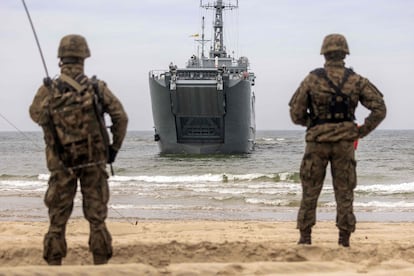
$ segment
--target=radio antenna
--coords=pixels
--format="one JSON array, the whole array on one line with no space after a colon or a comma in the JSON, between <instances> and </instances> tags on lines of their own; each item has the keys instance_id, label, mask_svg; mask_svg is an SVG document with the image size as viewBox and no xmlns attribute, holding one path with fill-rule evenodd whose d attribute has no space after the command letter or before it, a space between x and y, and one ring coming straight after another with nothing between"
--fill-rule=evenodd
<instances>
[{"instance_id":1,"label":"radio antenna","mask_svg":"<svg viewBox=\"0 0 414 276\"><path fill-rule=\"evenodd\" d=\"M35 30L34 25L31 18L30 14L26 5L25 0L22 0L22 2L26 12L28 18L34 35L37 45L42 61L43 65L46 75L47 79L49 79L49 76L47 68L43 54L41 48L37 34Z\"/></svg>"}]
</instances>

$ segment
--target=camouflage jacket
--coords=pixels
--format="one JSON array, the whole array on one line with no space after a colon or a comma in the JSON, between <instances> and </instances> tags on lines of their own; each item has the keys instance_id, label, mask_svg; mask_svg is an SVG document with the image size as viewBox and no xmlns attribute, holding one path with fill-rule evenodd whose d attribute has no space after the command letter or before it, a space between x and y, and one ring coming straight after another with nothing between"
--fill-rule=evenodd
<instances>
[{"instance_id":1,"label":"camouflage jacket","mask_svg":"<svg viewBox=\"0 0 414 276\"><path fill-rule=\"evenodd\" d=\"M367 79L353 72L340 90L349 97L349 111L354 119L355 114L355 110L359 102L370 111L363 124L359 127L351 120L336 123L330 122L315 124L315 113L321 117L328 113L328 107L333 94L335 96L335 91L328 83L326 79L311 72L302 82L289 102L291 119L296 124L307 127L306 141L327 142L334 142L342 140L347 140L352 141L365 136L377 127L386 115L386 107L381 92ZM327 61L324 66L327 77L331 80L334 85L339 86L342 81L346 69L343 61Z\"/></svg>"},{"instance_id":2,"label":"camouflage jacket","mask_svg":"<svg viewBox=\"0 0 414 276\"><path fill-rule=\"evenodd\" d=\"M38 90L34 98L29 110L30 115L33 121L40 125L42 127L44 134L44 138L46 145L46 151L47 165L50 170L60 169L60 161L58 155L53 148L55 141L49 126L51 122L51 118L49 114L49 104L51 92L50 91L52 88L42 85ZM103 95L103 112L109 114L112 122L112 125L110 129L112 134L112 147L117 151L120 149L126 134L128 119L127 115L120 101L110 90L103 81L98 80L98 85L100 93Z\"/></svg>"}]
</instances>

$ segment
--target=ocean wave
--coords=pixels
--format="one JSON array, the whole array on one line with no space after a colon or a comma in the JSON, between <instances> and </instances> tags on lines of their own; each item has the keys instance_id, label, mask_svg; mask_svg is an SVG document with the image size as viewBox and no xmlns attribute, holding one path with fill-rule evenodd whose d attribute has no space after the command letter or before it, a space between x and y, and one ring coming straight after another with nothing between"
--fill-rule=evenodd
<instances>
[{"instance_id":1,"label":"ocean wave","mask_svg":"<svg viewBox=\"0 0 414 276\"><path fill-rule=\"evenodd\" d=\"M412 183L390 184L383 184L363 185L359 185L355 190L356 192L363 193L367 193L380 195L405 194L410 194L414 193L414 182L410 182Z\"/></svg>"},{"instance_id":2,"label":"ocean wave","mask_svg":"<svg viewBox=\"0 0 414 276\"><path fill-rule=\"evenodd\" d=\"M171 204L159 204L143 205L123 204L111 204L110 203L109 208L117 210L168 210L182 210L192 208L190 207L185 205Z\"/></svg>"},{"instance_id":3,"label":"ocean wave","mask_svg":"<svg viewBox=\"0 0 414 276\"><path fill-rule=\"evenodd\" d=\"M291 189L292 187L300 189L300 177L298 172L282 172L280 173L263 174L261 173L239 174L226 174L228 173L216 174L188 175L154 175L122 176L116 175L109 178L110 183L116 186L118 185L143 183L159 184L162 185L164 184L170 187L174 187L173 183L178 185L175 187L181 187L181 184L190 184L196 187L199 185L203 188L207 182L208 187L213 187L214 183L217 183L217 187L223 187L220 183L234 183L238 185L245 183L249 183L248 189L255 189L268 188L270 187L268 183L277 183L277 188L282 188ZM361 184L356 187L355 192L358 193L389 194L405 194L414 193L414 182L406 182L408 183L386 184ZM333 189L332 185L324 185L322 190L329 192L333 192ZM39 179L48 179L48 175L39 175Z\"/></svg>"},{"instance_id":4,"label":"ocean wave","mask_svg":"<svg viewBox=\"0 0 414 276\"><path fill-rule=\"evenodd\" d=\"M364 202L354 202L354 207L359 208L357 207L364 208L371 208L376 210L383 209L410 209L410 210L414 209L414 202L404 201L386 201L372 200L374 201ZM328 202L324 204L323 203L323 207L336 207L336 202Z\"/></svg>"},{"instance_id":5,"label":"ocean wave","mask_svg":"<svg viewBox=\"0 0 414 276\"><path fill-rule=\"evenodd\" d=\"M45 182L41 181L36 181L18 180L0 180L0 190L9 189L19 189L32 188L36 189L45 186Z\"/></svg>"},{"instance_id":6,"label":"ocean wave","mask_svg":"<svg viewBox=\"0 0 414 276\"><path fill-rule=\"evenodd\" d=\"M291 206L291 202L292 203L290 200L282 199L271 199L253 198L246 198L245 201L246 203L251 204L259 205L274 206L285 206L283 207Z\"/></svg>"},{"instance_id":7,"label":"ocean wave","mask_svg":"<svg viewBox=\"0 0 414 276\"><path fill-rule=\"evenodd\" d=\"M112 193L122 195L139 195L152 197L154 195L166 196L171 195L187 196L201 194L204 196L215 197L240 196L256 198L260 198L273 197L278 198L290 196L291 197L296 197L300 195L302 191L301 185L295 179L299 177L297 173L284 172L280 173L264 174L260 173L242 174L226 174L178 175L158 175L152 176L148 175L126 176L117 175L109 177L109 183ZM414 182L406 182L397 184L359 184L355 190L356 196L363 198L368 197L373 198L383 196L404 198L414 195ZM0 192L28 193L33 192L38 193L47 189L47 182L49 178L49 174L40 174L35 178L14 178L0 179ZM324 185L322 195L329 195L333 194L333 190L332 185Z\"/></svg>"},{"instance_id":8,"label":"ocean wave","mask_svg":"<svg viewBox=\"0 0 414 276\"><path fill-rule=\"evenodd\" d=\"M261 145L267 145L280 144L286 141L286 138L278 137L280 138L274 137L264 137L256 139L256 144Z\"/></svg>"},{"instance_id":9,"label":"ocean wave","mask_svg":"<svg viewBox=\"0 0 414 276\"><path fill-rule=\"evenodd\" d=\"M214 174L192 175L160 175L150 176L146 175L136 176L113 176L108 179L112 182L127 182L136 181L152 183L186 183L209 182L229 182L246 181L250 182L257 181L267 181L276 182L283 181L296 182L299 178L298 173L284 172L283 173L263 174L259 173L245 174L229 174L225 173L221 174Z\"/></svg>"},{"instance_id":10,"label":"ocean wave","mask_svg":"<svg viewBox=\"0 0 414 276\"><path fill-rule=\"evenodd\" d=\"M294 207L296 211L300 204L299 200L277 199L249 198L245 198L244 201L247 205L240 205L240 199L232 198L223 198L226 203L218 205L216 204L201 204L200 202L194 201L189 204L174 204L170 203L162 204L132 204L128 203L122 204L119 203L115 204L110 204L109 207L118 210L134 210L138 209L145 210L183 210L187 209L200 210L212 210L244 209L249 209L248 205L255 205L267 208L272 207L287 207L289 208ZM355 211L362 210L393 211L412 211L414 208L414 202L401 201L393 202L371 201L369 202L355 202L354 205ZM324 203L319 206L319 210L327 209L332 210L336 210L336 204L334 201Z\"/></svg>"},{"instance_id":11,"label":"ocean wave","mask_svg":"<svg viewBox=\"0 0 414 276\"><path fill-rule=\"evenodd\" d=\"M20 175L4 174L0 174L0 180L4 180L19 179L24 179L28 180L33 179L37 179L38 177L38 175Z\"/></svg>"},{"instance_id":12,"label":"ocean wave","mask_svg":"<svg viewBox=\"0 0 414 276\"><path fill-rule=\"evenodd\" d=\"M385 208L410 208L410 209L414 208L414 202L401 201L393 202L376 201L373 201L369 202L359 202L354 204L354 206L359 207L373 207L378 208L376 207Z\"/></svg>"},{"instance_id":13,"label":"ocean wave","mask_svg":"<svg viewBox=\"0 0 414 276\"><path fill-rule=\"evenodd\" d=\"M137 214L137 210L146 211L168 211L166 212L175 211L189 211L194 212L191 216L195 216L195 218L199 218L199 213L196 211L209 212L213 213L218 212L220 215L224 212L232 213L239 212L248 212L250 209L242 206L218 206L208 205L190 204L186 205L174 204L161 204L141 205L119 204L112 204L108 206L110 210L112 210L118 213L118 215L123 214L129 217L133 214Z\"/></svg>"}]
</instances>

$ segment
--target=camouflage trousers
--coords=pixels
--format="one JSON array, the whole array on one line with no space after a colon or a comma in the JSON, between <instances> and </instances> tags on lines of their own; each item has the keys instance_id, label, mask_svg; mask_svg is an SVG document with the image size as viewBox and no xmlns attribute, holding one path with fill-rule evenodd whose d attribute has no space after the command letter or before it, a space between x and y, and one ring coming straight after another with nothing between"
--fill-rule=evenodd
<instances>
[{"instance_id":1,"label":"camouflage trousers","mask_svg":"<svg viewBox=\"0 0 414 276\"><path fill-rule=\"evenodd\" d=\"M79 179L83 202L83 212L90 225L89 248L94 255L98 255L108 259L112 256L112 239L110 234L106 227L105 222L108 212L107 205L109 198L109 189L107 181L108 175L104 166L95 166L81 169L73 173L64 170L52 171L45 196L44 201L48 209L50 224L48 232L44 238L44 252L43 257L48 262L55 260L61 259L66 256L67 250L65 235L67 222L72 212Z\"/></svg>"},{"instance_id":2,"label":"camouflage trousers","mask_svg":"<svg viewBox=\"0 0 414 276\"><path fill-rule=\"evenodd\" d=\"M311 142L307 142L304 156L301 165L300 172L300 176L302 184L302 198L297 220L297 228L301 230L311 227L316 224L316 211L318 199L322 188L326 173L328 162L330 162L334 193L337 205L336 226L341 230L351 232L355 231L356 218L353 212L353 208L354 190L356 186L356 163L354 153L353 142L347 141L340 141L338 142L327 142L323 143Z\"/></svg>"}]
</instances>

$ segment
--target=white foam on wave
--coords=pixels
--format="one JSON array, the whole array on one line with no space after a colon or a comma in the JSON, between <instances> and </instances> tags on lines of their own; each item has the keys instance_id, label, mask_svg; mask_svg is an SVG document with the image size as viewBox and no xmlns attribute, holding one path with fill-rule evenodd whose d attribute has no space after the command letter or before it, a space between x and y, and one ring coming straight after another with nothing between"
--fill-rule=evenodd
<instances>
[{"instance_id":1,"label":"white foam on wave","mask_svg":"<svg viewBox=\"0 0 414 276\"><path fill-rule=\"evenodd\" d=\"M39 180L43 180L48 181L50 177L50 174L39 174L38 177Z\"/></svg>"},{"instance_id":2,"label":"white foam on wave","mask_svg":"<svg viewBox=\"0 0 414 276\"><path fill-rule=\"evenodd\" d=\"M36 188L45 186L45 184L43 181L39 181L21 180L0 180L0 190L2 190L6 188Z\"/></svg>"},{"instance_id":3,"label":"white foam on wave","mask_svg":"<svg viewBox=\"0 0 414 276\"><path fill-rule=\"evenodd\" d=\"M239 181L252 181L256 179L263 178L273 179L277 178L282 181L286 181L290 179L293 174L288 172L282 172L284 173L270 174L253 173L251 174L229 174L225 173L219 174L188 175L159 175L151 176L147 175L133 176L111 176L109 180L113 182L125 182L138 181L152 183L179 183L192 182L190 183L199 182L216 182Z\"/></svg>"},{"instance_id":4,"label":"white foam on wave","mask_svg":"<svg viewBox=\"0 0 414 276\"><path fill-rule=\"evenodd\" d=\"M19 195L29 195L34 193L36 194L45 192L47 188L47 184L46 183L42 181L20 180L0 180L0 192L2 196Z\"/></svg>"},{"instance_id":5,"label":"white foam on wave","mask_svg":"<svg viewBox=\"0 0 414 276\"><path fill-rule=\"evenodd\" d=\"M246 203L253 204L257 204L271 206L288 206L290 203L291 202L287 200L277 199L266 199L250 198L246 198L245 201Z\"/></svg>"},{"instance_id":6,"label":"white foam on wave","mask_svg":"<svg viewBox=\"0 0 414 276\"><path fill-rule=\"evenodd\" d=\"M412 183L391 184L384 184L364 185L360 185L354 190L357 192L365 192L377 194L384 194L384 195L404 193L413 193L414 191L414 182L410 182Z\"/></svg>"},{"instance_id":7,"label":"white foam on wave","mask_svg":"<svg viewBox=\"0 0 414 276\"><path fill-rule=\"evenodd\" d=\"M195 182L199 181L208 182L219 182L223 181L223 175L211 174L206 174L202 175L189 175L167 176L149 176L145 175L137 176L114 176L110 177L110 181L117 182L124 182L139 181L153 183L167 183L190 182Z\"/></svg>"},{"instance_id":8,"label":"white foam on wave","mask_svg":"<svg viewBox=\"0 0 414 276\"><path fill-rule=\"evenodd\" d=\"M39 174L37 180L25 179L6 179L0 180L0 191L6 192L11 193L9 192L21 194L33 192L42 192L46 191L47 187L47 181L50 175L46 174Z\"/></svg>"},{"instance_id":9,"label":"white foam on wave","mask_svg":"<svg viewBox=\"0 0 414 276\"><path fill-rule=\"evenodd\" d=\"M371 207L390 208L414 208L414 202L401 201L393 202L376 201L373 201L369 202L363 202L355 203L354 206L361 207Z\"/></svg>"},{"instance_id":10,"label":"white foam on wave","mask_svg":"<svg viewBox=\"0 0 414 276\"><path fill-rule=\"evenodd\" d=\"M402 201L384 201L372 200L374 201L364 202L354 202L354 207L376 208L393 209L391 208L404 209L410 209L414 208L414 202ZM336 202L330 202L323 204L323 206L328 207L336 207Z\"/></svg>"},{"instance_id":11,"label":"white foam on wave","mask_svg":"<svg viewBox=\"0 0 414 276\"><path fill-rule=\"evenodd\" d=\"M133 209L137 208L137 206L132 204L110 204L109 206L110 208L119 209Z\"/></svg>"},{"instance_id":12,"label":"white foam on wave","mask_svg":"<svg viewBox=\"0 0 414 276\"><path fill-rule=\"evenodd\" d=\"M124 209L125 210L135 209L148 210L170 210L187 209L190 207L189 206L174 204L160 204L142 205L122 204L112 204L108 207L118 210Z\"/></svg>"}]
</instances>

